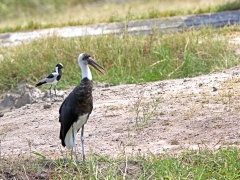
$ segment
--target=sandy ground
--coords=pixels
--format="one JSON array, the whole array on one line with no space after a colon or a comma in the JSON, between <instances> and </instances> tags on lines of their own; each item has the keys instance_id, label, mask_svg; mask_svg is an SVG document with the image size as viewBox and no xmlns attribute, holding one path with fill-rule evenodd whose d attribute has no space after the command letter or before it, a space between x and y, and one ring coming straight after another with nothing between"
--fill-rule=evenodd
<instances>
[{"instance_id":1,"label":"sandy ground","mask_svg":"<svg viewBox=\"0 0 240 180\"><path fill-rule=\"evenodd\" d=\"M240 130L239 126L240 116L240 65L225 71L214 73L193 78L170 80L139 84L112 86L107 86L101 83L95 83L93 94L94 100L94 109L85 127L85 146L86 156L96 153L104 155L115 156L126 154L137 154L135 153L147 154L151 153L156 154L167 152L179 153L186 150L207 148L216 149L220 147L233 146L240 147ZM62 147L59 137L60 123L58 122L59 112L59 108L64 99L72 91L73 87L65 91L57 91L58 97L54 96L51 98L45 98L46 92L34 88L34 96L38 97L35 103L26 105L17 109L14 108L4 114L0 119L0 156L13 156L23 154L29 154L32 150L52 158L61 157L65 157L69 155L70 151ZM234 48L237 56L240 56L240 33L230 37L229 43L231 48ZM78 146L78 152L81 153L80 132L77 140ZM45 107L46 104L51 106L48 108Z\"/></svg>"},{"instance_id":2,"label":"sandy ground","mask_svg":"<svg viewBox=\"0 0 240 180\"><path fill-rule=\"evenodd\" d=\"M123 153L130 154L140 153L145 154L151 153L156 154L167 152L180 152L184 150L204 148L218 148L221 146L240 146L240 130L239 126L240 114L240 66L222 72L214 73L193 78L170 80L139 84L114 86L106 87L96 86L93 92L94 100L94 109L85 127L85 144L86 156L90 156L91 153L98 153L104 155L117 156ZM17 109L13 109L0 118L0 143L1 156L9 156L23 154L32 151L36 151L50 157L64 157L68 155L70 151L62 147L60 142L59 135L60 124L57 119L59 115L58 110L64 98L59 97L50 99L40 100L36 103L27 105ZM78 152L81 153L80 138L78 138ZM47 103L51 103L51 107L46 109L43 106ZM72 89L71 88L65 94L65 98Z\"/></svg>"}]
</instances>

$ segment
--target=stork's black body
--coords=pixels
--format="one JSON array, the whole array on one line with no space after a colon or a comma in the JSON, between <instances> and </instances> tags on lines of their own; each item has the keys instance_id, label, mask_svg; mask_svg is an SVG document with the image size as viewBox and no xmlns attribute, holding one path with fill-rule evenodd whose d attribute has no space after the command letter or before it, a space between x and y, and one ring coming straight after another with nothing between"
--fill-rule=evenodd
<instances>
[{"instance_id":1,"label":"stork's black body","mask_svg":"<svg viewBox=\"0 0 240 180\"><path fill-rule=\"evenodd\" d=\"M81 82L69 95L64 101L61 106L59 110L60 117L59 118L60 123L61 121L60 137L62 144L65 148L66 144L65 143L65 138L67 133L73 124L78 121L78 118L86 114L87 114L87 120L92 111L93 107L92 89L93 87L92 81L87 78L83 78ZM68 119L65 122L64 119ZM79 131L79 129L76 130ZM63 111L61 110L64 109Z\"/></svg>"},{"instance_id":2,"label":"stork's black body","mask_svg":"<svg viewBox=\"0 0 240 180\"><path fill-rule=\"evenodd\" d=\"M35 85L36 87L39 86L43 85L44 84L51 84L50 89L50 96L51 94L51 89L53 84L54 86L55 94L56 96L56 85L61 78L62 74L62 70L60 69L64 68L62 64L60 63L59 62L56 66L56 70L50 74L45 78L40 81L40 82Z\"/></svg>"},{"instance_id":3,"label":"stork's black body","mask_svg":"<svg viewBox=\"0 0 240 180\"><path fill-rule=\"evenodd\" d=\"M88 65L90 65L102 73L103 73L104 68L102 67L93 60L89 54L83 53L78 56L78 63L82 71L82 79L80 84L74 88L74 89L63 102L59 110L59 122L61 123L60 134L60 138L63 146L65 146L70 150L73 146L75 150L76 160L78 160L76 146L76 136L77 132L81 129L82 154L84 159L85 156L84 151L84 141L83 137L84 129L84 125L87 121L92 111L93 107L92 89L93 87L92 79L92 75Z\"/></svg>"}]
</instances>

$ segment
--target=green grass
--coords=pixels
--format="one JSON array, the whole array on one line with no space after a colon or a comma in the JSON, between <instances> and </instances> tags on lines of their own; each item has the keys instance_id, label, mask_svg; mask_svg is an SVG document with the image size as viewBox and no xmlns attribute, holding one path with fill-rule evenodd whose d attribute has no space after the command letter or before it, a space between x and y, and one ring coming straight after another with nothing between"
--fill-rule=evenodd
<instances>
[{"instance_id":1,"label":"green grass","mask_svg":"<svg viewBox=\"0 0 240 180\"><path fill-rule=\"evenodd\" d=\"M107 3L97 6L91 5L89 4L95 0L87 0L83 1L71 0L67 1L61 0L51 0L47 1L31 0L21 1L9 0L2 0L0 3L0 33L9 32L22 31L55 27L72 26L106 22L110 22L145 19L167 17L181 15L197 14L230 10L235 10L240 9L240 2L237 0L230 0L208 1L203 2L199 0L179 0L163 1L155 0L145 1L141 0L137 1L131 1L124 3Z\"/></svg>"},{"instance_id":2,"label":"green grass","mask_svg":"<svg viewBox=\"0 0 240 180\"><path fill-rule=\"evenodd\" d=\"M188 30L182 33L167 34L163 34L156 32L149 36L132 36L126 35L122 37L113 35L91 36L65 39L67 38L51 37L37 40L18 46L0 49L0 53L4 56L0 63L0 92L6 91L14 87L23 80L28 80L29 83L34 84L40 79L44 77L54 70L57 63L61 62L65 67L61 81L58 85L58 88L64 88L77 85L81 80L81 73L77 61L78 53L86 52L92 55L99 64L103 65L107 69L104 75L98 73L92 68L94 81L102 81L113 84L123 84L147 82L177 78L192 77L217 71L238 65L240 61L239 56L234 56L234 48L229 48L228 42L224 36L229 33L238 32L240 27L228 27L220 29L206 28L199 31L195 30Z\"/></svg>"},{"instance_id":3,"label":"green grass","mask_svg":"<svg viewBox=\"0 0 240 180\"><path fill-rule=\"evenodd\" d=\"M33 156L31 158L22 156L15 158L6 158L2 157L0 160L0 178L33 179L43 177L46 179L143 179L141 180L150 179L190 179L194 180L215 179L221 180L230 179L240 179L240 150L236 148L232 148L221 148L215 151L209 150L208 149L199 151L189 151L176 155L172 155L165 153L158 155L151 154L147 156L141 155L130 155L132 156L121 155L116 158L106 157L108 156L91 155L87 158L85 163L81 162L77 163L68 158L62 159L51 159Z\"/></svg>"}]
</instances>

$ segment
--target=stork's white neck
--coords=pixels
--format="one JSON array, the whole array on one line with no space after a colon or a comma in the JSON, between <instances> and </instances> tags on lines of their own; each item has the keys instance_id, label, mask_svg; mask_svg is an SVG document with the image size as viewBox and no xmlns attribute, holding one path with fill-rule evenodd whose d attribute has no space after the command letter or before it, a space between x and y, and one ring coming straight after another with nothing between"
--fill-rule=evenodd
<instances>
[{"instance_id":1,"label":"stork's white neck","mask_svg":"<svg viewBox=\"0 0 240 180\"><path fill-rule=\"evenodd\" d=\"M90 80L92 80L92 76L89 66L83 63L79 63L80 69L81 67L82 75L82 79L86 78L86 77Z\"/></svg>"}]
</instances>

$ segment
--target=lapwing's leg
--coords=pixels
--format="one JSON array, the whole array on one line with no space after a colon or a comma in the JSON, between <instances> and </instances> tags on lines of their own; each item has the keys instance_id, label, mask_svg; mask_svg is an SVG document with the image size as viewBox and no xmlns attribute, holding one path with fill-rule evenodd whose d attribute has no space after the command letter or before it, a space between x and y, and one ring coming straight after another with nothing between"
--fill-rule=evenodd
<instances>
[{"instance_id":1,"label":"lapwing's leg","mask_svg":"<svg viewBox=\"0 0 240 180\"><path fill-rule=\"evenodd\" d=\"M72 125L72 134L73 140L74 148L76 159L76 161L79 161L78 158L76 144L76 139L74 135L74 129Z\"/></svg>"},{"instance_id":2,"label":"lapwing's leg","mask_svg":"<svg viewBox=\"0 0 240 180\"><path fill-rule=\"evenodd\" d=\"M56 85L54 85L55 97L56 95Z\"/></svg>"},{"instance_id":3,"label":"lapwing's leg","mask_svg":"<svg viewBox=\"0 0 240 180\"><path fill-rule=\"evenodd\" d=\"M51 93L52 83L49 89L50 89L50 95L51 97Z\"/></svg>"},{"instance_id":4,"label":"lapwing's leg","mask_svg":"<svg viewBox=\"0 0 240 180\"><path fill-rule=\"evenodd\" d=\"M84 146L84 136L83 138L84 132L84 125L82 126L81 135L81 140L82 146L82 150L83 162L85 159Z\"/></svg>"}]
</instances>

